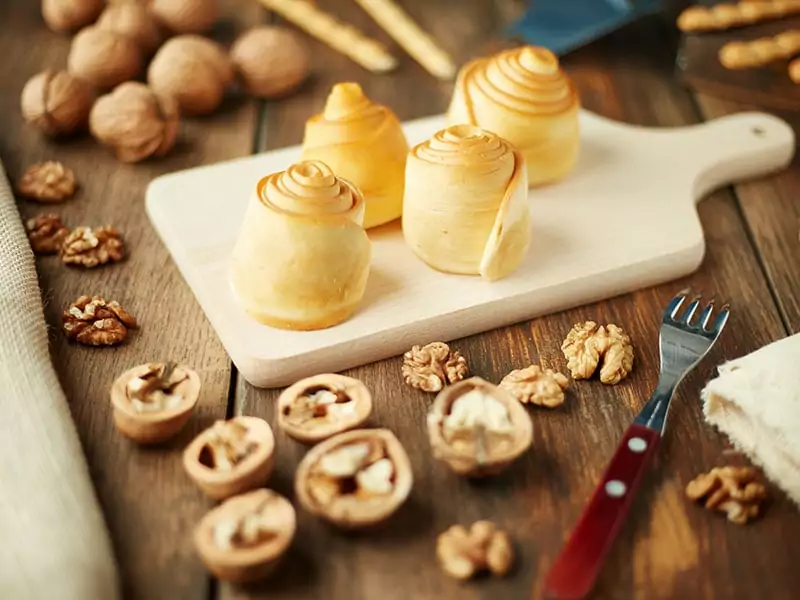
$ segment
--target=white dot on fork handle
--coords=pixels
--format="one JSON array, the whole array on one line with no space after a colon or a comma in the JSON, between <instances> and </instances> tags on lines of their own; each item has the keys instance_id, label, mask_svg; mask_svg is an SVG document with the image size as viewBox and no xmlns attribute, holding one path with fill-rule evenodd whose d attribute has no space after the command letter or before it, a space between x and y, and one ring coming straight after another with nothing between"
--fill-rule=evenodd
<instances>
[{"instance_id":1,"label":"white dot on fork handle","mask_svg":"<svg viewBox=\"0 0 800 600\"><path fill-rule=\"evenodd\" d=\"M610 496L614 498L618 498L623 496L627 490L626 486L622 481L616 480L611 480L606 483L605 488L606 493Z\"/></svg>"},{"instance_id":2,"label":"white dot on fork handle","mask_svg":"<svg viewBox=\"0 0 800 600\"><path fill-rule=\"evenodd\" d=\"M647 444L645 440L639 437L631 437L628 442L628 447L632 452L639 453L643 452L647 448Z\"/></svg>"}]
</instances>

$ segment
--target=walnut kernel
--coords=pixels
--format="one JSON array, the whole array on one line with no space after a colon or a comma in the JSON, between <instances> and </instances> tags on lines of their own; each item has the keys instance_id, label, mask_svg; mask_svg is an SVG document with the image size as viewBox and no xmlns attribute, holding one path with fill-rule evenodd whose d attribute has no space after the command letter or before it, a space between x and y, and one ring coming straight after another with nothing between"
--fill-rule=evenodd
<instances>
[{"instance_id":1,"label":"walnut kernel","mask_svg":"<svg viewBox=\"0 0 800 600\"><path fill-rule=\"evenodd\" d=\"M506 390L493 385L478 377L473 377L448 387L441 391L434 400L427 418L428 433L434 457L447 463L456 473L471 476L484 476L498 473L508 466L531 446L533 433L531 419L519 402Z\"/></svg>"},{"instance_id":2,"label":"walnut kernel","mask_svg":"<svg viewBox=\"0 0 800 600\"><path fill-rule=\"evenodd\" d=\"M308 511L342 527L349 528L365 527L384 520L394 513L407 498L412 485L412 474L407 454L400 443L391 431L384 429L361 429L341 433L324 441L309 451L299 465L295 479L295 490L299 502Z\"/></svg>"},{"instance_id":3,"label":"walnut kernel","mask_svg":"<svg viewBox=\"0 0 800 600\"><path fill-rule=\"evenodd\" d=\"M178 386L189 378L189 374L182 369L176 368L176 364L172 362L165 363L153 363L148 365L148 370L130 379L125 386L127 397L135 411L142 413L160 412L177 408L183 402L183 396L177 392Z\"/></svg>"},{"instance_id":4,"label":"walnut kernel","mask_svg":"<svg viewBox=\"0 0 800 600\"><path fill-rule=\"evenodd\" d=\"M250 29L239 37L232 46L230 52L231 59L240 76L245 89L252 95L265 99L281 97L293 91L301 85L308 75L309 69L309 56L305 45L295 33L282 27L272 26L262 26Z\"/></svg>"},{"instance_id":5,"label":"walnut kernel","mask_svg":"<svg viewBox=\"0 0 800 600\"><path fill-rule=\"evenodd\" d=\"M576 324L568 334L561 347L563 353L568 362L568 367L574 379L589 379L600 365L600 382L610 385L616 385L629 374L633 367L634 357L631 341L621 328L613 324L609 324L605 327L592 321L587 321L581 324Z\"/></svg>"},{"instance_id":6,"label":"walnut kernel","mask_svg":"<svg viewBox=\"0 0 800 600\"><path fill-rule=\"evenodd\" d=\"M138 327L136 320L116 301L107 301L100 296L92 296L85 295L80 297L65 310L62 315L62 329L67 338L82 344L92 346L101 346L121 344L127 336L128 329L134 329Z\"/></svg>"},{"instance_id":7,"label":"walnut kernel","mask_svg":"<svg viewBox=\"0 0 800 600\"><path fill-rule=\"evenodd\" d=\"M47 135L54 136L72 134L86 125L94 99L94 92L89 84L65 71L57 71L48 69L30 78L23 88L20 101L22 115L26 122L33 125Z\"/></svg>"},{"instance_id":8,"label":"walnut kernel","mask_svg":"<svg viewBox=\"0 0 800 600\"><path fill-rule=\"evenodd\" d=\"M76 227L65 239L60 251L61 259L66 265L76 265L91 268L111 262L119 262L125 258L125 248L119 232L113 227L107 226L94 229L87 227Z\"/></svg>"},{"instance_id":9,"label":"walnut kernel","mask_svg":"<svg viewBox=\"0 0 800 600\"><path fill-rule=\"evenodd\" d=\"M356 379L336 374L322 374L301 380L285 390L278 398L278 425L292 438L305 443L315 443L346 430L361 426L368 418L372 409L371 394L361 381Z\"/></svg>"},{"instance_id":10,"label":"walnut kernel","mask_svg":"<svg viewBox=\"0 0 800 600\"><path fill-rule=\"evenodd\" d=\"M252 437L251 432L243 422L234 419L227 421L217 421L209 430L206 437L206 444L203 450L200 460L210 468L215 470L229 472L250 455L258 446L258 441Z\"/></svg>"},{"instance_id":11,"label":"walnut kernel","mask_svg":"<svg viewBox=\"0 0 800 600\"><path fill-rule=\"evenodd\" d=\"M177 104L173 99L157 97L151 89L139 82L126 82L116 88L113 92L98 99L90 113L90 132L100 142L115 149L118 160L127 163L135 163L152 156L164 156L174 147L178 133L179 119Z\"/></svg>"},{"instance_id":12,"label":"walnut kernel","mask_svg":"<svg viewBox=\"0 0 800 600\"><path fill-rule=\"evenodd\" d=\"M467 580L480 572L487 571L498 576L506 575L514 564L514 549L508 534L500 530L490 521L477 521L467 530L463 525L454 525L438 536L436 547L436 555L442 569L450 576L460 580Z\"/></svg>"},{"instance_id":13,"label":"walnut kernel","mask_svg":"<svg viewBox=\"0 0 800 600\"><path fill-rule=\"evenodd\" d=\"M512 371L500 382L499 387L507 390L521 402L552 408L562 405L565 399L564 391L568 386L568 380L566 376L550 369L543 369L537 365L532 365L526 368Z\"/></svg>"},{"instance_id":14,"label":"walnut kernel","mask_svg":"<svg viewBox=\"0 0 800 600\"><path fill-rule=\"evenodd\" d=\"M217 0L149 0L149 9L156 19L163 25L172 31L179 34L202 33L212 28L218 18Z\"/></svg>"},{"instance_id":15,"label":"walnut kernel","mask_svg":"<svg viewBox=\"0 0 800 600\"><path fill-rule=\"evenodd\" d=\"M73 196L77 188L77 182L73 171L59 162L52 161L31 165L21 177L17 185L17 193L24 197L42 202L52 203L62 201Z\"/></svg>"},{"instance_id":16,"label":"walnut kernel","mask_svg":"<svg viewBox=\"0 0 800 600\"><path fill-rule=\"evenodd\" d=\"M149 86L160 96L174 98L178 105L181 113L191 116L199 116L212 113L219 107L229 84L233 81L234 73L230 60L223 47L211 40L197 35L183 35L171 39L159 49L149 66L147 78Z\"/></svg>"},{"instance_id":17,"label":"walnut kernel","mask_svg":"<svg viewBox=\"0 0 800 600\"><path fill-rule=\"evenodd\" d=\"M468 375L468 367L465 359L458 350L452 351L446 343L440 342L433 342L423 346L416 345L404 354L402 372L405 382L412 387L433 393L441 391L445 386L462 380Z\"/></svg>"},{"instance_id":18,"label":"walnut kernel","mask_svg":"<svg viewBox=\"0 0 800 600\"><path fill-rule=\"evenodd\" d=\"M139 75L143 67L143 56L139 47L132 39L93 25L81 30L73 39L67 61L69 72L87 81L99 89L110 89L121 83L134 79Z\"/></svg>"},{"instance_id":19,"label":"walnut kernel","mask_svg":"<svg viewBox=\"0 0 800 600\"><path fill-rule=\"evenodd\" d=\"M64 240L69 233L69 229L65 227L58 215L54 214L40 214L33 218L27 220L25 224L29 240L33 251L37 254L54 254L58 252Z\"/></svg>"},{"instance_id":20,"label":"walnut kernel","mask_svg":"<svg viewBox=\"0 0 800 600\"><path fill-rule=\"evenodd\" d=\"M144 4L130 1L110 3L100 16L97 22L97 27L132 39L145 53L149 54L155 51L161 43L161 33L157 23Z\"/></svg>"},{"instance_id":21,"label":"walnut kernel","mask_svg":"<svg viewBox=\"0 0 800 600\"><path fill-rule=\"evenodd\" d=\"M105 0L42 0L41 9L43 18L49 28L57 32L77 29L93 22L103 10Z\"/></svg>"},{"instance_id":22,"label":"walnut kernel","mask_svg":"<svg viewBox=\"0 0 800 600\"><path fill-rule=\"evenodd\" d=\"M751 467L742 467L727 466L713 468L710 472L699 475L688 484L685 491L687 497L693 501L705 499L704 506L708 509L725 513L729 521L736 524L744 524L759 514L760 504L766 497L766 491L764 486L756 480L757 470Z\"/></svg>"},{"instance_id":23,"label":"walnut kernel","mask_svg":"<svg viewBox=\"0 0 800 600\"><path fill-rule=\"evenodd\" d=\"M269 574L290 546L296 530L296 515L291 503L284 497L269 489L258 489L229 499L207 513L200 522L194 533L195 546L202 561L211 572L220 579L242 583L261 579Z\"/></svg>"}]
</instances>

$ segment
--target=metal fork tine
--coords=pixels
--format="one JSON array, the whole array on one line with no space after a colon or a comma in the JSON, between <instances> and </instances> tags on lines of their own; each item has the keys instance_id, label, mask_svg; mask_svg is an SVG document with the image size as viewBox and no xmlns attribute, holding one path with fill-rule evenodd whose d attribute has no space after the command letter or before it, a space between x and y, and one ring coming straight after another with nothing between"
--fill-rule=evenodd
<instances>
[{"instance_id":1,"label":"metal fork tine","mask_svg":"<svg viewBox=\"0 0 800 600\"><path fill-rule=\"evenodd\" d=\"M683 291L677 295L670 301L665 309L663 316L663 320L673 320L678 311L682 305L686 297Z\"/></svg>"},{"instance_id":2,"label":"metal fork tine","mask_svg":"<svg viewBox=\"0 0 800 600\"><path fill-rule=\"evenodd\" d=\"M730 312L729 307L726 303L721 309L714 323L713 327L712 332L718 335L719 333L725 325L729 317Z\"/></svg>"},{"instance_id":3,"label":"metal fork tine","mask_svg":"<svg viewBox=\"0 0 800 600\"><path fill-rule=\"evenodd\" d=\"M714 300L712 299L705 308L700 315L698 321L699 325L702 329L707 330L711 317L714 307Z\"/></svg>"},{"instance_id":4,"label":"metal fork tine","mask_svg":"<svg viewBox=\"0 0 800 600\"><path fill-rule=\"evenodd\" d=\"M691 325L692 318L693 318L700 304L701 296L699 295L694 296L685 313L681 321L687 325Z\"/></svg>"}]
</instances>

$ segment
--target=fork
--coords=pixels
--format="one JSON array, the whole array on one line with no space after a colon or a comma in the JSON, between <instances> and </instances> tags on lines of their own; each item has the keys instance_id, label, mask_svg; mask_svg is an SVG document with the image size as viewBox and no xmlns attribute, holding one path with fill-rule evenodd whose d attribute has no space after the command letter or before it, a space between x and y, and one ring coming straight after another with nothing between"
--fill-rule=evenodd
<instances>
[{"instance_id":1,"label":"fork","mask_svg":"<svg viewBox=\"0 0 800 600\"><path fill-rule=\"evenodd\" d=\"M592 589L605 559L629 511L635 494L664 434L669 409L675 390L684 377L700 362L717 340L729 317L728 305L723 306L710 327L714 303L713 299L705 306L695 322L694 318L701 304L701 296L696 296L691 300L682 316L677 316L686 299L687 292L683 291L670 301L663 314L660 332L660 373L657 385L651 397L624 434L609 465L565 546L557 558L545 581L545 597L560 600L584 598Z\"/></svg>"}]
</instances>

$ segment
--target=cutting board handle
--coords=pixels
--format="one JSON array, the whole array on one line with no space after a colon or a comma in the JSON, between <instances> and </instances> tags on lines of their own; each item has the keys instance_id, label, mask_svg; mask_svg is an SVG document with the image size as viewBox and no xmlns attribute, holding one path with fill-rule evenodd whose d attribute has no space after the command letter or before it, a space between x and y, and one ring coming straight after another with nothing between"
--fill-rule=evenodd
<instances>
[{"instance_id":1,"label":"cutting board handle","mask_svg":"<svg viewBox=\"0 0 800 600\"><path fill-rule=\"evenodd\" d=\"M777 117L763 112L744 112L722 117L700 124L675 130L674 138L668 142L677 145L669 155L693 161L695 176L692 185L692 196L697 202L715 189L733 183L769 174L784 168L791 162L795 152L795 134L790 125Z\"/></svg>"}]
</instances>

